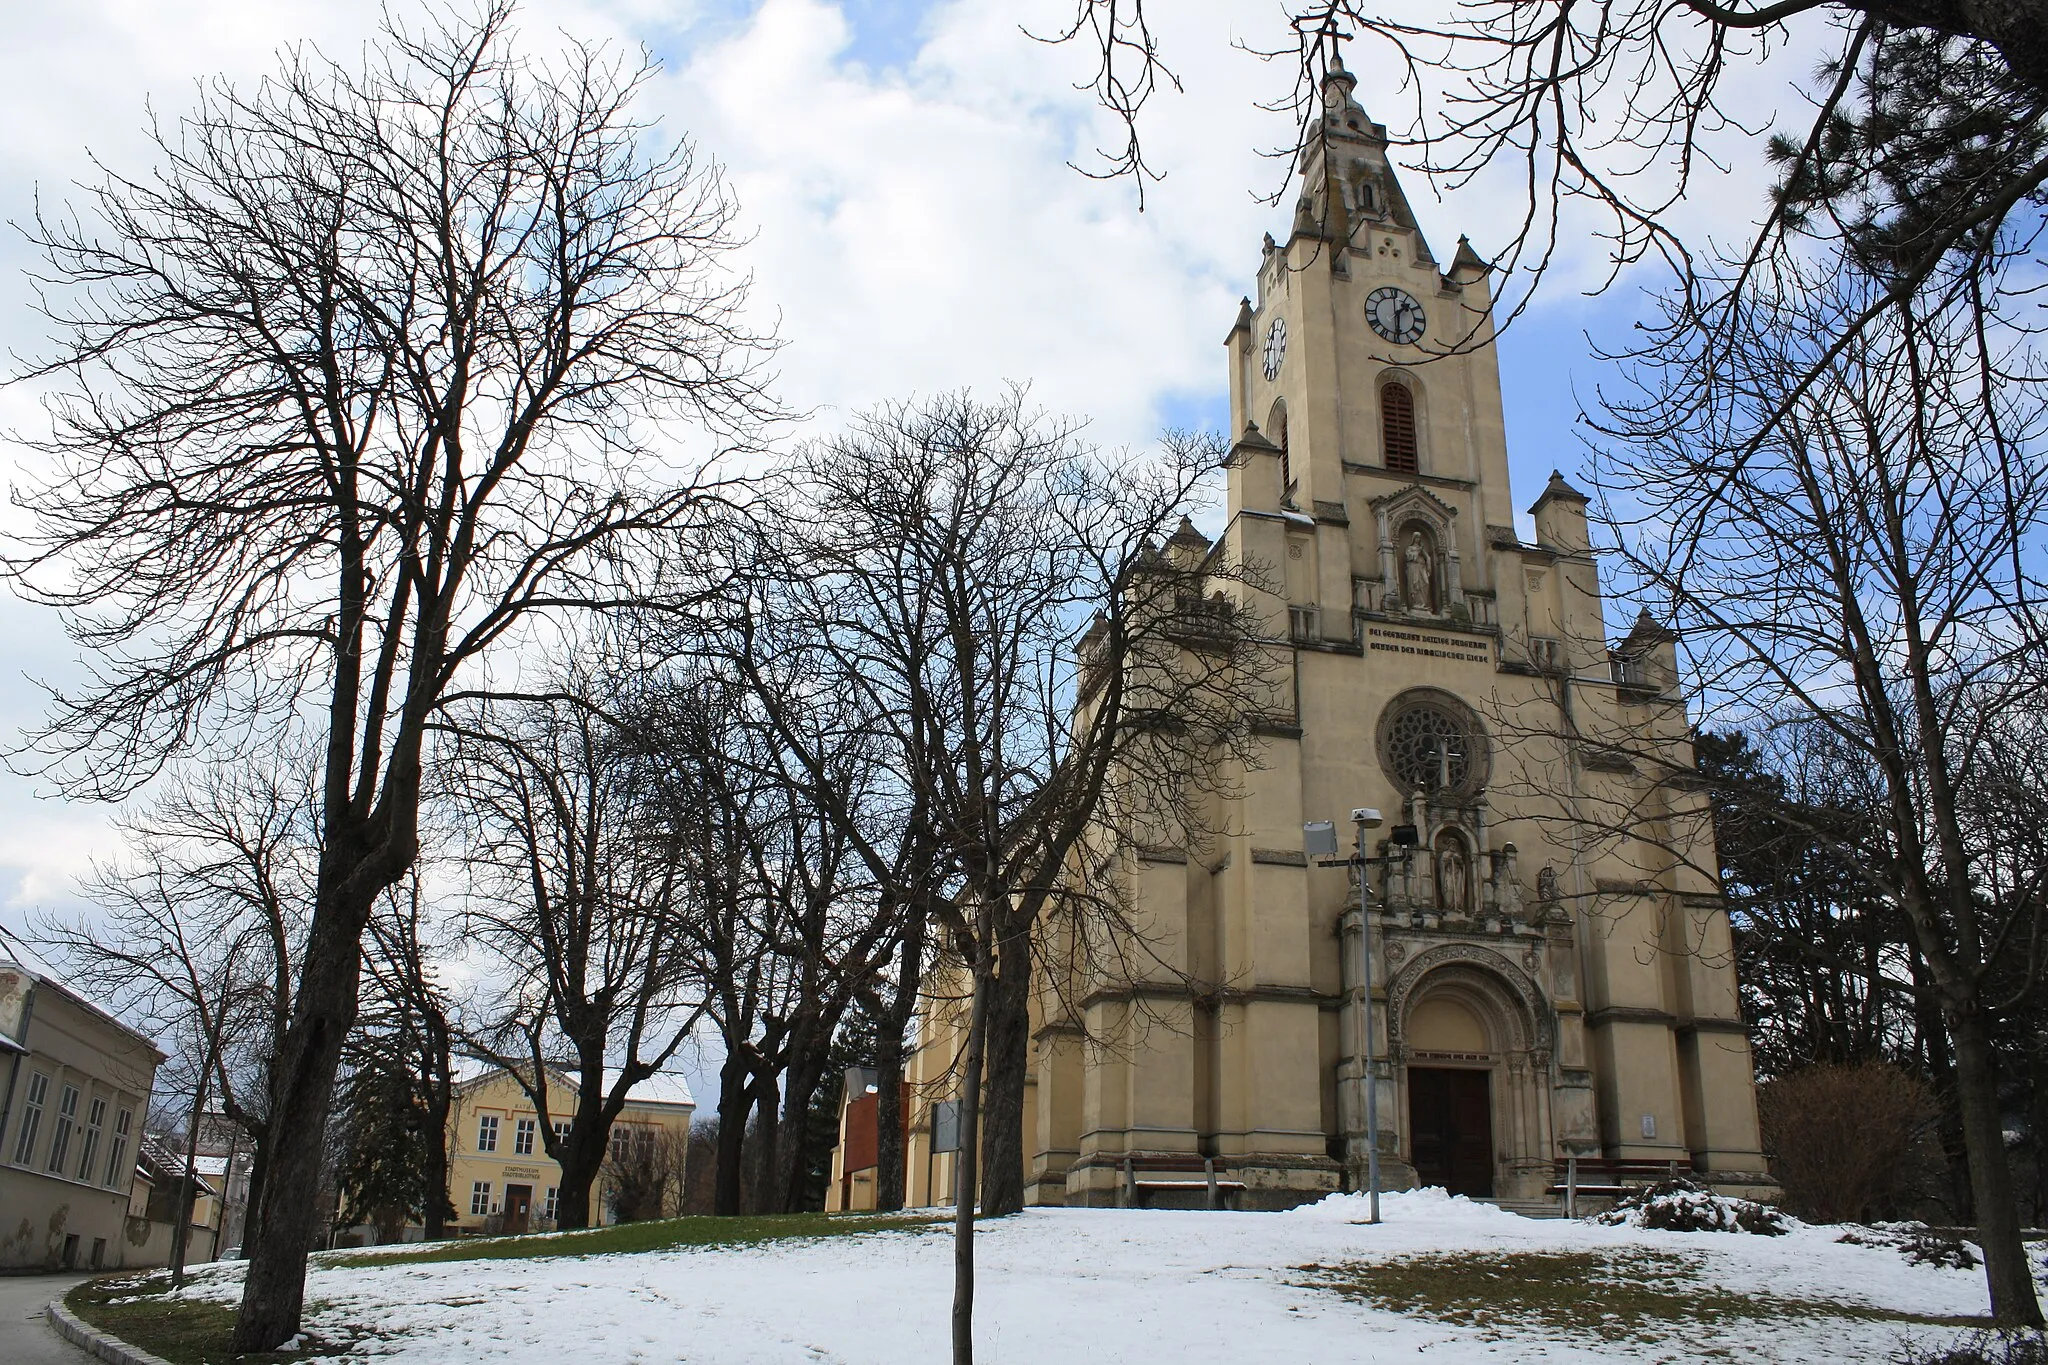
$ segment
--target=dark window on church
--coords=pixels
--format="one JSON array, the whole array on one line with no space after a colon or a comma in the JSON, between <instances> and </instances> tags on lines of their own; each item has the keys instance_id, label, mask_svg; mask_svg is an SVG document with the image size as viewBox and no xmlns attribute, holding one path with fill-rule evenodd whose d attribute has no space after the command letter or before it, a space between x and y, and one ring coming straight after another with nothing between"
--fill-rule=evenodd
<instances>
[{"instance_id":1,"label":"dark window on church","mask_svg":"<svg viewBox=\"0 0 2048 1365\"><path fill-rule=\"evenodd\" d=\"M1380 400L1383 429L1384 464L1389 471L1415 473L1418 469L1417 439L1413 397L1403 384L1391 380L1381 385Z\"/></svg>"}]
</instances>

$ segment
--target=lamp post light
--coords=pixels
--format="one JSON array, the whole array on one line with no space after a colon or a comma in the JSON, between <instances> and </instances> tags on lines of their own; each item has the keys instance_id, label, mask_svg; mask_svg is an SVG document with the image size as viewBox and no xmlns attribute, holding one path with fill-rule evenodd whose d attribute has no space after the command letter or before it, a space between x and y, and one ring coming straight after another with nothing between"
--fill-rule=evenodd
<instances>
[{"instance_id":1,"label":"lamp post light","mask_svg":"<svg viewBox=\"0 0 2048 1365\"><path fill-rule=\"evenodd\" d=\"M1373 808L1354 808L1350 815L1355 827L1355 847L1351 857L1338 859L1334 822L1315 822L1304 825L1304 849L1309 855L1327 855L1318 862L1323 866L1355 866L1358 875L1361 955L1359 976L1361 1027L1360 1068L1365 1094L1369 1224L1380 1223L1379 1134L1371 978L1372 970L1369 869L1373 860L1367 854L1366 832L1383 824L1380 812Z\"/></svg>"}]
</instances>

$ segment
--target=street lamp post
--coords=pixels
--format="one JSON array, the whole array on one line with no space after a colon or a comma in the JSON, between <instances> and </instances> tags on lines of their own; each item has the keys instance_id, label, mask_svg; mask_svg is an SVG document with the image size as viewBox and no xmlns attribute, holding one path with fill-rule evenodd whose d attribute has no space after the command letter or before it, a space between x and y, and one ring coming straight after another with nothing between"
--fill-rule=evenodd
<instances>
[{"instance_id":1,"label":"street lamp post","mask_svg":"<svg viewBox=\"0 0 2048 1365\"><path fill-rule=\"evenodd\" d=\"M1369 870L1372 861L1367 854L1366 833L1382 824L1380 812L1372 808L1354 808L1350 814L1355 827L1355 849L1349 859L1326 858L1321 866L1355 866L1358 877L1361 957L1359 974L1361 1023L1360 1072L1365 1095L1369 1224L1380 1223L1379 1135L1371 979L1372 973ZM1328 821L1304 825L1305 852L1334 855L1337 851L1334 825Z\"/></svg>"}]
</instances>

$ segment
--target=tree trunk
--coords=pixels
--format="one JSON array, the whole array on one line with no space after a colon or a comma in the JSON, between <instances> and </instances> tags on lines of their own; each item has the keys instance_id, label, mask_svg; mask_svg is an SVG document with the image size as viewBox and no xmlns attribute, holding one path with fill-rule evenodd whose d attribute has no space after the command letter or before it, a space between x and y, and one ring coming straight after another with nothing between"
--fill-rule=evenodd
<instances>
[{"instance_id":1,"label":"tree trunk","mask_svg":"<svg viewBox=\"0 0 2048 1365\"><path fill-rule=\"evenodd\" d=\"M1023 1130L1024 1100L1029 1063L1029 998L1032 953L1028 924L1011 926L1002 940L986 1020L986 1107L984 1117L981 1204L983 1216L1002 1216L1020 1211L1024 1206L1025 1138Z\"/></svg>"},{"instance_id":2,"label":"tree trunk","mask_svg":"<svg viewBox=\"0 0 2048 1365\"><path fill-rule=\"evenodd\" d=\"M268 1125L254 1129L249 1183L245 1194L241 1245L246 1259L257 1238L260 1225L259 1210L267 1180L271 1145Z\"/></svg>"},{"instance_id":3,"label":"tree trunk","mask_svg":"<svg viewBox=\"0 0 2048 1365\"><path fill-rule=\"evenodd\" d=\"M602 1166L606 1145L603 1140L592 1140L587 1134L572 1134L572 1143L565 1145L560 1162L561 1174L557 1194L556 1226L561 1230L580 1229L593 1226L591 1191Z\"/></svg>"},{"instance_id":4,"label":"tree trunk","mask_svg":"<svg viewBox=\"0 0 2048 1365\"><path fill-rule=\"evenodd\" d=\"M170 1268L173 1287L183 1286L189 1246L191 1215L196 1199L196 1170L198 1130L204 1114L212 1067L215 1061L218 1043L214 1041L207 1046L200 1070L200 1075L187 1125L185 1158L180 1178L177 1205L177 1221L174 1226ZM222 1202L223 1217L225 1206L225 1185Z\"/></svg>"},{"instance_id":5,"label":"tree trunk","mask_svg":"<svg viewBox=\"0 0 2048 1365\"><path fill-rule=\"evenodd\" d=\"M1989 1038L1981 1013L1957 1010L1948 1019L1956 1066L1955 1080L1967 1146L1980 1245L1984 1253L1993 1315L1998 1326L2006 1328L2041 1327L2043 1321L2023 1242L1998 1101L1994 1061Z\"/></svg>"},{"instance_id":6,"label":"tree trunk","mask_svg":"<svg viewBox=\"0 0 2048 1365\"><path fill-rule=\"evenodd\" d=\"M749 1070L743 1057L729 1050L721 1068L718 1113L719 1124L713 1212L721 1216L734 1216L742 1213L744 1192L743 1184L746 1128L752 1095L747 1083Z\"/></svg>"},{"instance_id":7,"label":"tree trunk","mask_svg":"<svg viewBox=\"0 0 2048 1365\"><path fill-rule=\"evenodd\" d=\"M428 1123L433 1136L428 1144L426 1177L427 1199L422 1217L424 1241L437 1241L445 1238L449 1191L450 1163L447 1137L449 1124L450 1096L438 1079L432 1082L434 1093L428 1111Z\"/></svg>"},{"instance_id":8,"label":"tree trunk","mask_svg":"<svg viewBox=\"0 0 2048 1365\"><path fill-rule=\"evenodd\" d=\"M974 1246L973 1241L978 1169L980 1100L992 984L988 970L975 971L966 1059L960 1100L959 1137L955 1173L954 1263L955 1281L951 1321L952 1365L973 1365Z\"/></svg>"},{"instance_id":9,"label":"tree trunk","mask_svg":"<svg viewBox=\"0 0 2048 1365\"><path fill-rule=\"evenodd\" d=\"M903 1103L904 1040L918 1001L923 954L924 926L922 917L914 912L905 932L895 993L879 1021L877 1048L878 1115L876 1198L876 1211L897 1211L905 1205L906 1151ZM929 1191L926 1197L936 1203Z\"/></svg>"},{"instance_id":10,"label":"tree trunk","mask_svg":"<svg viewBox=\"0 0 2048 1365\"><path fill-rule=\"evenodd\" d=\"M783 1140L778 1157L777 1183L780 1196L776 1211L792 1213L805 1211L807 1174L812 1150L810 1106L820 1086L825 1068L825 1048L819 1047L794 1062L783 1076ZM834 1135L825 1135L828 1144Z\"/></svg>"},{"instance_id":11,"label":"tree trunk","mask_svg":"<svg viewBox=\"0 0 2048 1365\"><path fill-rule=\"evenodd\" d=\"M756 1070L750 1088L753 1110L757 1118L754 1149L747 1168L751 1185L748 1206L751 1212L759 1214L775 1213L780 1210L779 1167L778 1155L781 1141L778 1072L765 1064Z\"/></svg>"},{"instance_id":12,"label":"tree trunk","mask_svg":"<svg viewBox=\"0 0 2048 1365\"><path fill-rule=\"evenodd\" d=\"M356 906L325 895L315 914L292 1020L272 1065L269 1157L255 1237L248 1244L250 1261L232 1343L236 1353L270 1351L300 1332L307 1260L318 1233L331 1101L343 1044L355 1021L361 960L360 933L378 886ZM330 885L339 878L323 871L323 881Z\"/></svg>"}]
</instances>

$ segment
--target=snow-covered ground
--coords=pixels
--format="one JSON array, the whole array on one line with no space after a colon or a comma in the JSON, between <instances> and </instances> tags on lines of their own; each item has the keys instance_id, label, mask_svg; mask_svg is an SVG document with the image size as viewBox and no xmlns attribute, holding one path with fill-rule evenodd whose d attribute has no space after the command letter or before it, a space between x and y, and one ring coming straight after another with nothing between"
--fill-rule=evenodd
<instances>
[{"instance_id":1,"label":"snow-covered ground","mask_svg":"<svg viewBox=\"0 0 2048 1365\"><path fill-rule=\"evenodd\" d=\"M1982 1273L1914 1265L1893 1249L1838 1244L1841 1229L1798 1226L1787 1236L1664 1232L1523 1218L1432 1190L1385 1197L1381 1226L1363 1225L1364 1199L1345 1195L1284 1214L1036 1209L978 1230L977 1359L985 1365L1186 1360L1427 1362L1888 1361L1906 1339L1949 1338L1952 1329L1786 1308L1783 1300L1816 1301L1927 1318L1980 1315L1988 1306ZM807 1362L944 1363L951 1289L950 1230L942 1226L855 1236L625 1255L315 1269L308 1286L308 1334L355 1342L352 1352L411 1362ZM1662 1267L1666 1282L1718 1292L1724 1310L1711 1319L1603 1340L1596 1303L1587 1304L1585 1329L1506 1311L1459 1323L1388 1309L1318 1282L1373 1283L1374 1272L1443 1253L1490 1253L1558 1266L1544 1254L1589 1253L1624 1276L1632 1263ZM239 1297L239 1266L209 1266L186 1292L226 1301ZM1753 1316L1725 1309L1728 1294L1776 1299L1777 1309ZM1518 1299L1509 1260L1502 1305ZM1582 1287L1595 1302L1605 1292L1595 1278Z\"/></svg>"}]
</instances>

